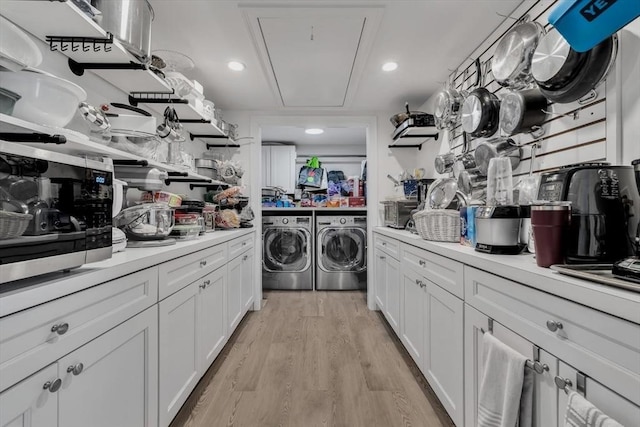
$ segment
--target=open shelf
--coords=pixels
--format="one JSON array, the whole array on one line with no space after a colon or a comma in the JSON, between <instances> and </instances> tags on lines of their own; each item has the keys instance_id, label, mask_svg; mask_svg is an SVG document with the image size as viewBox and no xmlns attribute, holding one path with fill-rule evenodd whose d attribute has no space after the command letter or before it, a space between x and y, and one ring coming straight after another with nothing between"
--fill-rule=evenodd
<instances>
[{"instance_id":1,"label":"open shelf","mask_svg":"<svg viewBox=\"0 0 640 427\"><path fill-rule=\"evenodd\" d=\"M416 126L413 119L409 118L398 126L391 135L394 142L387 147L392 148L416 148L420 149L423 143L432 138L438 140L439 132L435 126ZM416 138L421 138L422 141L416 143Z\"/></svg>"},{"instance_id":2,"label":"open shelf","mask_svg":"<svg viewBox=\"0 0 640 427\"><path fill-rule=\"evenodd\" d=\"M70 1L2 0L2 15L49 45L50 50L56 50L78 63L142 64L115 38L110 42L100 42L100 40L108 40L110 35ZM139 91L171 92L171 88L162 79L147 68L139 70L121 70L97 69L92 72L126 92ZM83 46L82 39L92 40ZM61 41L72 38L76 43L69 41Z\"/></svg>"},{"instance_id":3,"label":"open shelf","mask_svg":"<svg viewBox=\"0 0 640 427\"><path fill-rule=\"evenodd\" d=\"M36 124L10 116L4 114L0 114L0 132L5 133L38 133L50 135L61 135L65 137L67 142L63 144L51 144L20 142L20 144L28 145L49 151L83 157L94 158L101 158L106 157L115 160L126 160L137 161L146 160L148 163L148 167L154 167L169 172L187 172L187 179L207 180L211 178L203 176L181 167L167 164L146 159L136 155L93 141L83 134L79 132L63 128L57 128L46 126ZM210 185L229 185L221 181L212 180Z\"/></svg>"}]
</instances>

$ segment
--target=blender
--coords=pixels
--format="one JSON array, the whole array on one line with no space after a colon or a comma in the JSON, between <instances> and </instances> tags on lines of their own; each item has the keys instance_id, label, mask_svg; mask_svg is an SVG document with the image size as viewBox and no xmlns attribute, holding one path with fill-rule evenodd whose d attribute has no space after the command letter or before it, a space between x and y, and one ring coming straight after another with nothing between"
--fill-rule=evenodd
<instances>
[{"instance_id":1,"label":"blender","mask_svg":"<svg viewBox=\"0 0 640 427\"><path fill-rule=\"evenodd\" d=\"M612 267L612 274L616 277L640 283L640 222L637 228L635 240L635 256L627 257L614 263ZM637 188L640 195L640 159L636 159L632 163L634 170Z\"/></svg>"}]
</instances>

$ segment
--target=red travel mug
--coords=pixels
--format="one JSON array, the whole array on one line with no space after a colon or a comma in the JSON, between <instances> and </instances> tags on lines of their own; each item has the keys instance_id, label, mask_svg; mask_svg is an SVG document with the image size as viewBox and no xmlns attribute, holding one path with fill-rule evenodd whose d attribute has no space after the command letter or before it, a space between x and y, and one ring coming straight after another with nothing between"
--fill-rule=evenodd
<instances>
[{"instance_id":1,"label":"red travel mug","mask_svg":"<svg viewBox=\"0 0 640 427\"><path fill-rule=\"evenodd\" d=\"M565 244L569 228L571 217L571 206L569 202L558 202L531 206L531 226L533 230L535 245L536 264L541 267L548 267L554 264L564 264L566 248Z\"/></svg>"}]
</instances>

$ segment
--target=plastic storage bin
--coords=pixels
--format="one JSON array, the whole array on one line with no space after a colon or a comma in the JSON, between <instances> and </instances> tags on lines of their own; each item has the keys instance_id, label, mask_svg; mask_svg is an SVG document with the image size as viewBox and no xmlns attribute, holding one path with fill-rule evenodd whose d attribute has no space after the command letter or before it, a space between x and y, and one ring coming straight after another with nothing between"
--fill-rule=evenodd
<instances>
[{"instance_id":1,"label":"plastic storage bin","mask_svg":"<svg viewBox=\"0 0 640 427\"><path fill-rule=\"evenodd\" d=\"M640 0L561 0L549 16L549 21L563 36L575 51L584 52L589 50L636 18L640 16Z\"/></svg>"}]
</instances>

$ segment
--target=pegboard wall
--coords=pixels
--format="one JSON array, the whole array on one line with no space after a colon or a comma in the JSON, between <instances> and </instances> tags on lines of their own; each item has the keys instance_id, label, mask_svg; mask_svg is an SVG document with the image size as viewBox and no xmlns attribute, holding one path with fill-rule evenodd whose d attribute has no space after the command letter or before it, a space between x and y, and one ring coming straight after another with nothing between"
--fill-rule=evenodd
<instances>
[{"instance_id":1,"label":"pegboard wall","mask_svg":"<svg viewBox=\"0 0 640 427\"><path fill-rule=\"evenodd\" d=\"M517 144L523 147L522 161L514 173L514 177L528 174L531 166L534 173L552 170L568 164L595 161L615 161L610 153L615 153L616 138L611 137L613 129L607 130L608 103L607 94L612 98L611 91L606 86L614 84L614 66L605 81L595 89L595 96L566 104L550 103L546 120L542 126L543 134L535 136L528 133L510 136ZM531 5L519 8L514 16L507 18L499 28L479 46L459 68L449 76L449 84L459 91L472 91L477 78L474 60L479 57L482 69L486 69L484 80L484 86L499 97L511 90L501 86L494 80L490 66L496 46L504 34L522 19L537 22L549 30L548 17L555 5L556 1L539 1ZM461 154L463 149L462 127L459 123L453 129L445 131L440 152L452 151L456 154ZM499 131L489 139L469 137L471 153L480 142L502 136ZM531 162L531 147L535 144L539 145L533 166Z\"/></svg>"}]
</instances>

